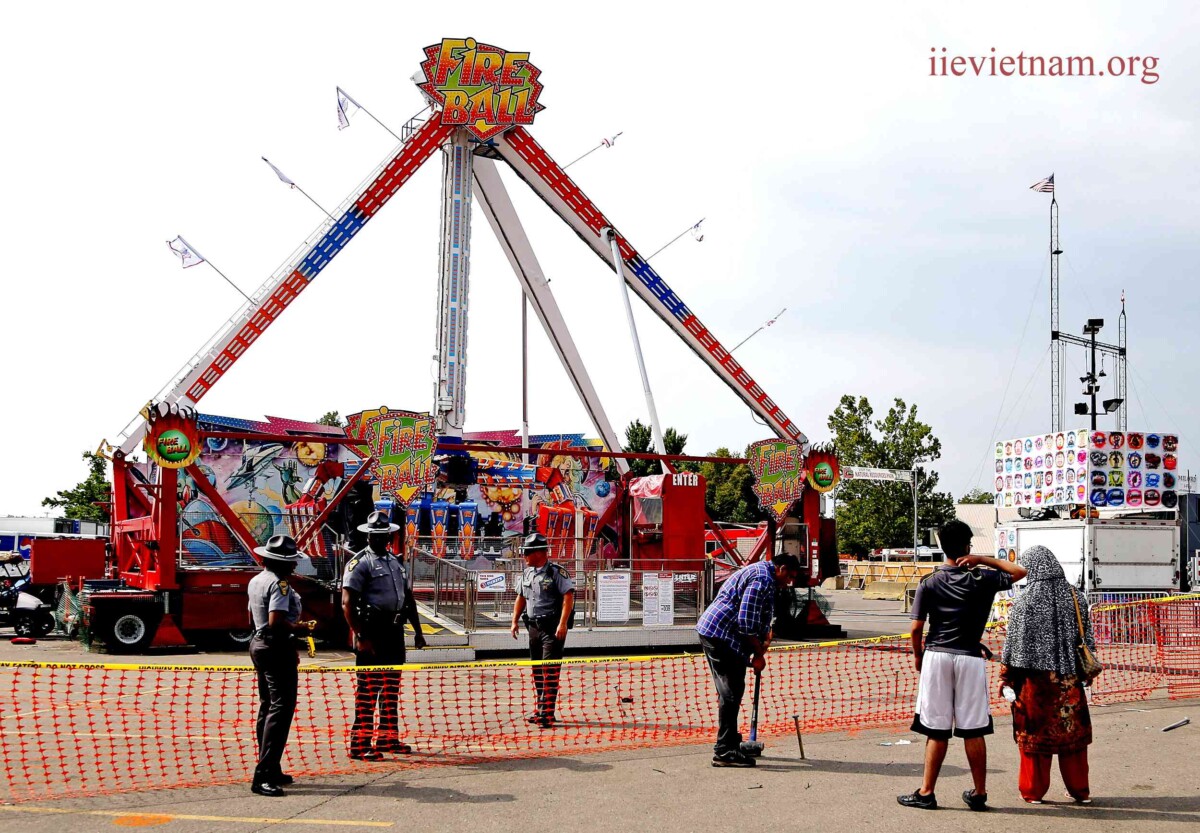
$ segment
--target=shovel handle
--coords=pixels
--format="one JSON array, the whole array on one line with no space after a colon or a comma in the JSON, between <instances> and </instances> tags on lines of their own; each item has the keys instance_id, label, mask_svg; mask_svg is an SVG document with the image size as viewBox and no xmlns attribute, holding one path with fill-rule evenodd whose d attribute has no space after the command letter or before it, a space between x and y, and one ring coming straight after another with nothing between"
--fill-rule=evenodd
<instances>
[{"instance_id":1,"label":"shovel handle","mask_svg":"<svg viewBox=\"0 0 1200 833\"><path fill-rule=\"evenodd\" d=\"M755 670L755 679L750 736L751 741L757 741L757 734L759 707L761 683L761 671Z\"/></svg>"}]
</instances>

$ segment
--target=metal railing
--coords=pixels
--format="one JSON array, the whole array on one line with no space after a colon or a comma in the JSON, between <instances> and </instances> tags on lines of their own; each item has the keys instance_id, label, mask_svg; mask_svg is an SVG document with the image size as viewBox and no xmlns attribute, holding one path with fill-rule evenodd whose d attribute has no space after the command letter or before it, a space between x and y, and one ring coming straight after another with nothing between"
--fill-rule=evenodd
<instances>
[{"instance_id":1,"label":"metal railing","mask_svg":"<svg viewBox=\"0 0 1200 833\"><path fill-rule=\"evenodd\" d=\"M1146 606L1135 603L1174 595L1178 591L1149 591L1107 592L1093 591L1086 594L1093 633L1097 644L1135 644L1142 645L1155 644L1157 637L1153 620L1146 615Z\"/></svg>"},{"instance_id":2,"label":"metal railing","mask_svg":"<svg viewBox=\"0 0 1200 833\"><path fill-rule=\"evenodd\" d=\"M1081 594L1081 601L1086 605L1097 644L1152 644L1155 639L1153 624L1145 615L1145 607L1135 603L1177 595L1177 590L1154 591L1103 592L1093 591ZM1021 588L1017 587L1011 594L998 595L993 604L990 621L1005 625L1014 600L1019 596Z\"/></svg>"},{"instance_id":3,"label":"metal railing","mask_svg":"<svg viewBox=\"0 0 1200 833\"><path fill-rule=\"evenodd\" d=\"M677 571L633 570L599 556L599 546L593 546L591 552L579 558L556 559L576 582L575 628L648 627L668 617L671 625L694 625L713 596L714 580L711 559L701 569ZM418 541L410 565L415 599L430 608L435 616L461 627L465 632L508 628L525 565L514 539L476 539L471 560L464 559L456 542L447 541L445 558L433 555L433 541L423 538ZM608 605L602 614L598 575L610 572L629 574L628 616L613 619ZM646 609L647 585L661 589L661 576L669 576L669 590L648 613ZM661 616L664 606L671 615Z\"/></svg>"}]
</instances>

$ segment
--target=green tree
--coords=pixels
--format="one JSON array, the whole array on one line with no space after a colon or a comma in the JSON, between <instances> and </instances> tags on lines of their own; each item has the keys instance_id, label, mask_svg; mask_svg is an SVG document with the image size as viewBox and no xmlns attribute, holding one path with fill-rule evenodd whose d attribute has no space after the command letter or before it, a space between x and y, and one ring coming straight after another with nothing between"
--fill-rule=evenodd
<instances>
[{"instance_id":1,"label":"green tree","mask_svg":"<svg viewBox=\"0 0 1200 833\"><path fill-rule=\"evenodd\" d=\"M917 418L917 407L897 398L883 419L875 419L873 409L866 397L844 395L828 421L839 463L843 465L896 469L917 469L919 514L918 529L937 527L954 516L953 499L949 493L937 491L938 475L920 465L940 459L941 445L929 426ZM838 488L837 522L839 551L861 553L870 549L910 547L913 540L913 506L911 485L907 483L880 483L844 481Z\"/></svg>"},{"instance_id":2,"label":"green tree","mask_svg":"<svg viewBox=\"0 0 1200 833\"><path fill-rule=\"evenodd\" d=\"M959 499L959 503L966 504L990 504L994 503L994 493L976 487L970 491Z\"/></svg>"},{"instance_id":3,"label":"green tree","mask_svg":"<svg viewBox=\"0 0 1200 833\"><path fill-rule=\"evenodd\" d=\"M623 448L626 453L655 453L652 430L650 426L644 424L636 418L625 430L625 442ZM663 434L663 442L667 454L683 455L689 435L680 433L672 427L668 427ZM628 461L634 475L640 477L661 473L661 467L657 461L632 459ZM681 462L674 465L680 471L698 471L697 463Z\"/></svg>"},{"instance_id":4,"label":"green tree","mask_svg":"<svg viewBox=\"0 0 1200 833\"><path fill-rule=\"evenodd\" d=\"M709 515L715 521L754 524L768 516L760 509L757 497L753 491L753 474L747 463L735 464L704 462L699 465L699 472L706 480L706 504ZM737 456L726 447L720 447L709 455L713 457L731 457Z\"/></svg>"},{"instance_id":5,"label":"green tree","mask_svg":"<svg viewBox=\"0 0 1200 833\"><path fill-rule=\"evenodd\" d=\"M107 460L95 453L84 451L81 457L88 465L88 476L72 489L59 491L56 496L43 498L41 505L61 509L65 518L106 523L110 521L110 513L107 506L99 506L95 503L107 503L110 499L110 488L107 477Z\"/></svg>"},{"instance_id":6,"label":"green tree","mask_svg":"<svg viewBox=\"0 0 1200 833\"><path fill-rule=\"evenodd\" d=\"M343 427L344 424L337 410L327 412L317 420L318 424L335 427Z\"/></svg>"}]
</instances>

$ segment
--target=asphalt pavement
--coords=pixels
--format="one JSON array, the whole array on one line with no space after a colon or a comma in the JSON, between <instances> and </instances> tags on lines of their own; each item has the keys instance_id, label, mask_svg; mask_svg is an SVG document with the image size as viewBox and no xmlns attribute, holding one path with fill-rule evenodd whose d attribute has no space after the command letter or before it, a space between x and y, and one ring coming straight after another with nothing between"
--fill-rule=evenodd
<instances>
[{"instance_id":1,"label":"asphalt pavement","mask_svg":"<svg viewBox=\"0 0 1200 833\"><path fill-rule=\"evenodd\" d=\"M766 755L755 770L712 769L706 746L509 761L493 764L314 779L295 784L284 799L254 797L246 785L134 793L95 798L0 806L0 829L47 833L141 827L181 833L281 829L290 831L377 830L551 833L626 831L677 833L684 831L870 831L874 833L958 831L1146 831L1195 830L1200 823L1200 777L1195 769L1200 728L1194 724L1164 734L1160 728L1189 716L1200 718L1200 700L1119 705L1093 709L1096 741L1090 752L1094 806L1077 806L1066 799L1056 773L1046 805L1024 805L1016 791L1017 755L1008 721L1000 720L989 744L989 790L993 810L970 815L958 795L971 784L960 742L954 740L936 793L943 808L933 812L899 808L894 797L919 786L923 741L903 728L805 736L803 761L794 734L766 738Z\"/></svg>"}]
</instances>

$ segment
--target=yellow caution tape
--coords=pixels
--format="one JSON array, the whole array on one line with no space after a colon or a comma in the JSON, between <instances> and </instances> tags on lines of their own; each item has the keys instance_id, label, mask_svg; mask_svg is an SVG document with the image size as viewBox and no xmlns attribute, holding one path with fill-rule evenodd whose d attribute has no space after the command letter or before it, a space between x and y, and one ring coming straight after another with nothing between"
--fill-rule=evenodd
<instances>
[{"instance_id":1,"label":"yellow caution tape","mask_svg":"<svg viewBox=\"0 0 1200 833\"><path fill-rule=\"evenodd\" d=\"M550 665L581 665L603 663L638 663L693 658L702 655L698 652L685 652L673 654L580 657L557 660L501 660L430 663L413 663L369 667L388 670L431 671L482 668L527 667ZM234 673L253 673L253 667L236 665L178 665L156 664L45 662L32 661L0 661L0 669L63 669L147 672L170 671ZM863 647L911 640L910 632L873 637L773 646L768 650L772 653L791 652L822 649ZM1200 601L1200 594L1182 594L1156 599L1149 599L1094 607L1099 611L1145 603L1160 604L1181 601ZM361 666L302 666L299 670L303 673L355 673ZM994 623L988 626L989 631L998 626Z\"/></svg>"}]
</instances>

